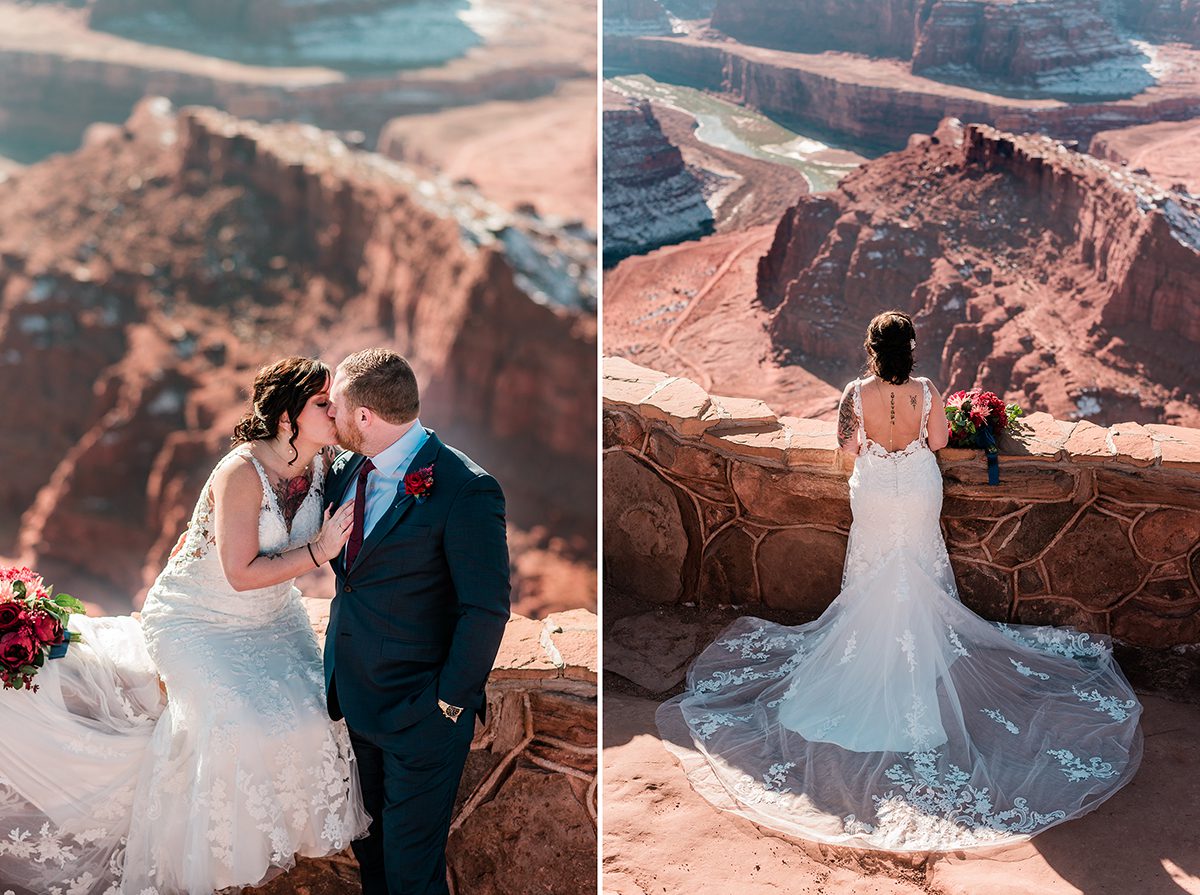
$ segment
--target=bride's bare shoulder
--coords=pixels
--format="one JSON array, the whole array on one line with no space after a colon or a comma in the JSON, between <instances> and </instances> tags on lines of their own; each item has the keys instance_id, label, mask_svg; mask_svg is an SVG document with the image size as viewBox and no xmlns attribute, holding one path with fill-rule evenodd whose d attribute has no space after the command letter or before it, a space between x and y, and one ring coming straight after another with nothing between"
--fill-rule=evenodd
<instances>
[{"instance_id":1,"label":"bride's bare shoulder","mask_svg":"<svg viewBox=\"0 0 1200 895\"><path fill-rule=\"evenodd\" d=\"M261 490L261 480L251 459L247 457L245 451L233 450L222 459L214 470L212 477L214 488L220 492L232 488L239 491L250 490Z\"/></svg>"}]
</instances>

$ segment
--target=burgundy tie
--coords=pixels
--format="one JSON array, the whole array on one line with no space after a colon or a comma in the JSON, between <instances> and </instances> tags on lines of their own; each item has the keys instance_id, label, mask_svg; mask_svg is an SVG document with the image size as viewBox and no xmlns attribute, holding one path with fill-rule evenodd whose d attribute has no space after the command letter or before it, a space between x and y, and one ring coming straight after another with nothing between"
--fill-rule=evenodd
<instances>
[{"instance_id":1,"label":"burgundy tie","mask_svg":"<svg viewBox=\"0 0 1200 895\"><path fill-rule=\"evenodd\" d=\"M346 549L346 570L351 568L362 546L364 533L367 476L375 468L371 459L367 459L358 472L354 506L352 531Z\"/></svg>"}]
</instances>

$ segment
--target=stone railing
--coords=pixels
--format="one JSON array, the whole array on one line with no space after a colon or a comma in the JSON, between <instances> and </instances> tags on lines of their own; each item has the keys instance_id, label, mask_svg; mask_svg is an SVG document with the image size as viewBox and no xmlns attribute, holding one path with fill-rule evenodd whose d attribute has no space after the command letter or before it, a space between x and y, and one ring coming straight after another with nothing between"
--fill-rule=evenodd
<instances>
[{"instance_id":1,"label":"stone railing","mask_svg":"<svg viewBox=\"0 0 1200 895\"><path fill-rule=\"evenodd\" d=\"M584 610L571 610L536 621L517 616L511 617L487 687L487 723L477 728L458 796L447 852L452 893L478 895L528 895L535 892L552 892L556 895L583 895L596 892L597 818L597 712L598 640L596 615ZM362 890L350 850L331 858L307 862L265 887L252 891L257 895L283 895L304 891L329 895L355 895ZM329 601L306 600L318 639L324 640Z\"/></svg>"},{"instance_id":2,"label":"stone railing","mask_svg":"<svg viewBox=\"0 0 1200 895\"><path fill-rule=\"evenodd\" d=\"M837 466L834 422L778 417L761 401L710 395L693 382L610 357L604 361L604 566L606 588L650 603L763 606L804 619L816 617L838 593L851 518L846 469ZM963 603L989 619L1035 624L1071 624L1140 646L1161 647L1200 642L1200 430L1161 425L1120 424L1105 428L1085 421L1067 422L1036 412L1025 419L1023 435L1001 440L1000 485L988 486L982 451L944 449L937 454L944 478L943 528Z\"/></svg>"}]
</instances>

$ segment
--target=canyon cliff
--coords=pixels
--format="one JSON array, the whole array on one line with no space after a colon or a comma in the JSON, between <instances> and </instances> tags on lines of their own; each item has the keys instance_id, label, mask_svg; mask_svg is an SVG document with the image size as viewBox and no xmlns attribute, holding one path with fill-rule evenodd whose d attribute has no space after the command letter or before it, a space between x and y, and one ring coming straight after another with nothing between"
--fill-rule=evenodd
<instances>
[{"instance_id":1,"label":"canyon cliff","mask_svg":"<svg viewBox=\"0 0 1200 895\"><path fill-rule=\"evenodd\" d=\"M405 165L349 148L334 135L306 125L261 125L209 109L174 110L165 99L144 100L124 126L99 133L83 150L21 169L0 185L0 360L5 370L8 425L0 436L0 456L6 469L0 500L21 529L7 532L1 553L15 553L60 588L115 610L127 607L148 584L185 523L209 467L224 451L257 366L287 353L316 354L332 362L365 345L388 345L409 356L423 385L422 419L497 475L507 491L517 607L527 614L594 604L595 320L580 272L590 250L525 215L505 211L469 187L425 177Z\"/></svg>"},{"instance_id":2,"label":"canyon cliff","mask_svg":"<svg viewBox=\"0 0 1200 895\"><path fill-rule=\"evenodd\" d=\"M830 194L803 201L777 227L775 242L759 267L757 296L773 313L770 331L776 347L791 357L833 360L854 354L867 321L883 304L899 307L920 319L933 346L943 346L939 375L943 382L1003 387L1035 407L1110 420L1159 421L1173 398L1191 422L1200 411L1199 381L1183 360L1200 342L1200 295L1192 286L1200 272L1200 201L1162 187L1147 176L1124 172L1045 137L1015 135L950 120L930 138L915 138L910 148L859 169ZM1071 410L1061 402L1078 388ZM1162 383L1156 396L1145 386Z\"/></svg>"},{"instance_id":3,"label":"canyon cliff","mask_svg":"<svg viewBox=\"0 0 1200 895\"><path fill-rule=\"evenodd\" d=\"M836 136L834 144L872 154L903 147L911 133L932 131L943 117L951 116L1017 131L1036 131L1064 140L1089 141L1097 131L1159 121L1185 120L1200 114L1200 51L1180 46L1161 46L1155 51L1166 73L1137 93L1124 99L1112 99L1111 78L1100 79L1101 99L1019 98L914 74L908 61L835 52L804 54L756 47L695 35L669 37L605 38L605 62L627 71L644 72L659 80L698 88L788 122Z\"/></svg>"},{"instance_id":4,"label":"canyon cliff","mask_svg":"<svg viewBox=\"0 0 1200 895\"><path fill-rule=\"evenodd\" d=\"M912 71L980 86L986 84L1044 86L1049 75L1055 95L1081 94L1126 96L1152 84L1154 80L1140 67L1147 58L1116 31L1114 24L1102 11L1100 0L1056 0L1052 2L1012 2L1008 0L936 0L921 17L912 57ZM1110 82L1108 87L1087 83L1099 77Z\"/></svg>"},{"instance_id":5,"label":"canyon cliff","mask_svg":"<svg viewBox=\"0 0 1200 895\"><path fill-rule=\"evenodd\" d=\"M805 196L774 227L717 236L688 247L623 262L606 280L606 342L612 352L696 378L705 389L766 400L776 412L819 417L833 414L841 385L859 373L866 322L886 306L913 313L918 326L917 371L932 377L945 393L978 385L995 390L1033 410L1097 422L1200 424L1200 379L1190 362L1200 341L1200 308L1194 284L1200 276L1200 203L1193 197L1044 137L1014 135L949 119L933 135L915 136L908 148L867 163L828 193Z\"/></svg>"},{"instance_id":6,"label":"canyon cliff","mask_svg":"<svg viewBox=\"0 0 1200 895\"><path fill-rule=\"evenodd\" d=\"M685 166L679 149L667 140L648 102L630 99L606 90L603 107L604 207L603 247L605 265L610 265L627 256L713 232L713 214L705 203L700 183Z\"/></svg>"},{"instance_id":7,"label":"canyon cliff","mask_svg":"<svg viewBox=\"0 0 1200 895\"><path fill-rule=\"evenodd\" d=\"M837 50L875 55L910 58L914 47L919 6L929 6L928 0L813 0L747 0L718 0L712 12L711 27L746 44L803 53Z\"/></svg>"},{"instance_id":8,"label":"canyon cliff","mask_svg":"<svg viewBox=\"0 0 1200 895\"><path fill-rule=\"evenodd\" d=\"M1165 40L1181 40L1200 46L1200 0L1120 0L1118 8L1121 22L1136 31Z\"/></svg>"},{"instance_id":9,"label":"canyon cliff","mask_svg":"<svg viewBox=\"0 0 1200 895\"><path fill-rule=\"evenodd\" d=\"M602 28L605 34L633 35L654 34L671 34L673 30L666 9L656 0L610 0L604 4Z\"/></svg>"},{"instance_id":10,"label":"canyon cliff","mask_svg":"<svg viewBox=\"0 0 1200 895\"><path fill-rule=\"evenodd\" d=\"M1053 2L1016 2L1005 0L856 0L840 4L827 0L802 0L798 3L785 0L719 0L711 18L712 27L746 44L802 53L817 53L834 50L911 60L912 72L942 75L968 82L984 80L1015 85L1036 85L1047 72L1071 72L1084 83L1083 70L1102 64L1126 63L1126 80L1120 88L1133 87L1128 75L1139 75L1140 53L1117 33L1113 22L1103 13L1099 0L1057 0Z\"/></svg>"}]
</instances>

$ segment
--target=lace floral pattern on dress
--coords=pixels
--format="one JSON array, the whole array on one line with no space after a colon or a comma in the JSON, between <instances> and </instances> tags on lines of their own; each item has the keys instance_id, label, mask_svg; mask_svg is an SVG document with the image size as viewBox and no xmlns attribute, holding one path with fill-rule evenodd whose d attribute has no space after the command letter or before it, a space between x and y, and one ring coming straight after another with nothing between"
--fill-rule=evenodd
<instances>
[{"instance_id":1,"label":"lace floral pattern on dress","mask_svg":"<svg viewBox=\"0 0 1200 895\"><path fill-rule=\"evenodd\" d=\"M849 482L852 519L840 592L817 620L790 627L751 617L738 619L698 657L688 673L688 690L659 707L657 718L663 744L679 757L695 789L715 805L777 831L837 845L908 852L943 851L1019 840L1094 809L1131 778L1141 758L1140 706L1112 657L1107 638L1071 629L996 623L980 618L961 604L941 529L942 473L926 442L931 391L921 382L926 396L920 436L903 450L889 453L867 442L858 385L852 389L861 445Z\"/></svg>"},{"instance_id":2,"label":"lace floral pattern on dress","mask_svg":"<svg viewBox=\"0 0 1200 895\"><path fill-rule=\"evenodd\" d=\"M362 807L352 749L344 722L331 722L327 715L320 647L293 582L242 592L231 589L221 570L212 530L212 476L197 501L183 548L172 558L147 596L140 627L133 619L71 619L85 629L82 644L45 669L45 697L60 689L64 700L57 714L30 714L31 700L0 699L0 746L21 749L16 732L25 730L46 747L46 766L71 778L71 801L52 818L28 795L37 780L6 780L0 787L0 878L34 892L56 895L180 895L258 885L295 863L295 855L327 855L344 849L370 822ZM324 458L314 460L311 485L289 526L266 483L259 519L260 552L280 552L305 543L320 531ZM220 463L254 461L245 446L229 453ZM158 685L160 674L171 697L164 707Z\"/></svg>"}]
</instances>

